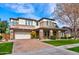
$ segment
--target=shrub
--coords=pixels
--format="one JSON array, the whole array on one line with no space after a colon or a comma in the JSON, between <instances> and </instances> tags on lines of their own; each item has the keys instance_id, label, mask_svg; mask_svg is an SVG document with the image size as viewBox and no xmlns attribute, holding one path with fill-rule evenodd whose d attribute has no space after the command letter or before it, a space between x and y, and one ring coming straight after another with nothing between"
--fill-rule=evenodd
<instances>
[{"instance_id":1,"label":"shrub","mask_svg":"<svg viewBox=\"0 0 79 59\"><path fill-rule=\"evenodd\" d=\"M4 37L0 36L0 40L2 40L2 38Z\"/></svg>"},{"instance_id":2,"label":"shrub","mask_svg":"<svg viewBox=\"0 0 79 59\"><path fill-rule=\"evenodd\" d=\"M52 36L49 38L55 40L57 38L54 36Z\"/></svg>"},{"instance_id":3,"label":"shrub","mask_svg":"<svg viewBox=\"0 0 79 59\"><path fill-rule=\"evenodd\" d=\"M61 37L61 39L67 39L67 37Z\"/></svg>"},{"instance_id":4,"label":"shrub","mask_svg":"<svg viewBox=\"0 0 79 59\"><path fill-rule=\"evenodd\" d=\"M66 37L61 37L61 39L71 39L72 37L73 36L68 37L64 36Z\"/></svg>"},{"instance_id":5,"label":"shrub","mask_svg":"<svg viewBox=\"0 0 79 59\"><path fill-rule=\"evenodd\" d=\"M31 37L32 39L36 38L36 32L34 31L31 32Z\"/></svg>"},{"instance_id":6,"label":"shrub","mask_svg":"<svg viewBox=\"0 0 79 59\"><path fill-rule=\"evenodd\" d=\"M67 38L69 39L74 38L71 36L69 37Z\"/></svg>"}]
</instances>

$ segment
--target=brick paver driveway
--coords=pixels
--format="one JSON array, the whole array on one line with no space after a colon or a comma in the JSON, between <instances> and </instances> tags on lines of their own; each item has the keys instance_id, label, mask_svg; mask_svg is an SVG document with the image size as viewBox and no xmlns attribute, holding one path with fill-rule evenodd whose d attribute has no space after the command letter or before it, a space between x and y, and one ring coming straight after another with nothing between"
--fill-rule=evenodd
<instances>
[{"instance_id":1,"label":"brick paver driveway","mask_svg":"<svg viewBox=\"0 0 79 59\"><path fill-rule=\"evenodd\" d=\"M50 47L50 46L43 43L38 40L30 39L25 40L27 39L23 40L25 39L20 40L22 39L18 40L15 40L14 43L13 49L13 53L21 53L25 52L34 51L44 48Z\"/></svg>"},{"instance_id":2,"label":"brick paver driveway","mask_svg":"<svg viewBox=\"0 0 79 59\"><path fill-rule=\"evenodd\" d=\"M28 40L30 39L26 40L22 39L24 40L15 40L13 48L13 55L79 55L79 53L78 53L71 51L61 48L49 45L42 42L38 40L34 40L32 39Z\"/></svg>"}]
</instances>

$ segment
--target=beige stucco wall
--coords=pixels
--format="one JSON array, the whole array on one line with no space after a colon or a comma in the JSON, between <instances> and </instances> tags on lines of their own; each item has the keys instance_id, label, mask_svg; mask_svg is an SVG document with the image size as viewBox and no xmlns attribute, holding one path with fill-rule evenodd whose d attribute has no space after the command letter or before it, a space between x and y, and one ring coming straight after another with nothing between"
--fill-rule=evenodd
<instances>
[{"instance_id":1,"label":"beige stucco wall","mask_svg":"<svg viewBox=\"0 0 79 59\"><path fill-rule=\"evenodd\" d=\"M42 27L53 28L55 28L55 23L52 21L48 20L43 20L39 22L39 26ZM47 21L48 21L48 25L47 26Z\"/></svg>"}]
</instances>

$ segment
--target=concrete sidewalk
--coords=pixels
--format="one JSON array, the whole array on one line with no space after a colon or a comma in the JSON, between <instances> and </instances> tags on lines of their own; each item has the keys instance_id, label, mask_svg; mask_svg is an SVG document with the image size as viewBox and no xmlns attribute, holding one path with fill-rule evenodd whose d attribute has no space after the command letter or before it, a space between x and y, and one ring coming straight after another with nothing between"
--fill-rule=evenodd
<instances>
[{"instance_id":1,"label":"concrete sidewalk","mask_svg":"<svg viewBox=\"0 0 79 59\"><path fill-rule=\"evenodd\" d=\"M36 51L32 51L23 53L15 53L12 55L79 55L79 53L78 53L71 51L67 50L54 47L50 47L48 48L44 48Z\"/></svg>"},{"instance_id":2,"label":"concrete sidewalk","mask_svg":"<svg viewBox=\"0 0 79 59\"><path fill-rule=\"evenodd\" d=\"M66 45L58 46L58 48L62 48L66 49L69 48L78 47L79 45L79 43L75 43L77 44L72 44Z\"/></svg>"}]
</instances>

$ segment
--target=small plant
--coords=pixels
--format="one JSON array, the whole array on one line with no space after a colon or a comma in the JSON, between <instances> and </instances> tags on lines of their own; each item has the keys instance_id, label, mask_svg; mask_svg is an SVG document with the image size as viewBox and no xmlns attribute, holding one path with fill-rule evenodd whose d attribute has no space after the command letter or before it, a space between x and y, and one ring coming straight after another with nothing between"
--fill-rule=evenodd
<instances>
[{"instance_id":1,"label":"small plant","mask_svg":"<svg viewBox=\"0 0 79 59\"><path fill-rule=\"evenodd\" d=\"M67 39L67 37L61 37L61 39Z\"/></svg>"},{"instance_id":2,"label":"small plant","mask_svg":"<svg viewBox=\"0 0 79 59\"><path fill-rule=\"evenodd\" d=\"M0 40L2 40L2 38L4 37L0 36Z\"/></svg>"},{"instance_id":3,"label":"small plant","mask_svg":"<svg viewBox=\"0 0 79 59\"><path fill-rule=\"evenodd\" d=\"M74 38L71 36L69 37L67 38L69 39Z\"/></svg>"},{"instance_id":4,"label":"small plant","mask_svg":"<svg viewBox=\"0 0 79 59\"><path fill-rule=\"evenodd\" d=\"M31 38L36 38L36 33L37 32L33 31L31 33Z\"/></svg>"},{"instance_id":5,"label":"small plant","mask_svg":"<svg viewBox=\"0 0 79 59\"><path fill-rule=\"evenodd\" d=\"M49 38L55 40L57 38L54 36L52 36Z\"/></svg>"}]
</instances>

